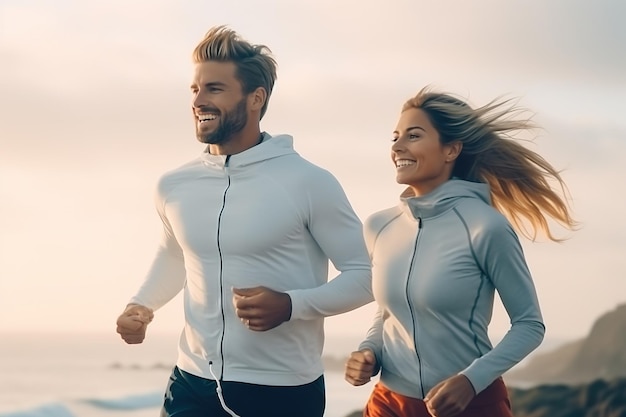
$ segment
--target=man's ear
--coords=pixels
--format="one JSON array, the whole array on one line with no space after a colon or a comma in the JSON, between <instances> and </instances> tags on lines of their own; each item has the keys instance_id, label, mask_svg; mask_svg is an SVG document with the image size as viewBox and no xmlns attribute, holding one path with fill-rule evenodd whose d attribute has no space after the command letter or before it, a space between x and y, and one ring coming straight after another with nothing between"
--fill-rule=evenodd
<instances>
[{"instance_id":1,"label":"man's ear","mask_svg":"<svg viewBox=\"0 0 626 417\"><path fill-rule=\"evenodd\" d=\"M264 105L267 99L267 92L263 87L259 87L249 94L249 108L252 110L260 111Z\"/></svg>"},{"instance_id":2,"label":"man's ear","mask_svg":"<svg viewBox=\"0 0 626 417\"><path fill-rule=\"evenodd\" d=\"M450 143L446 145L446 162L452 162L456 160L460 154L462 150L463 146L463 143L459 141L455 141Z\"/></svg>"}]
</instances>

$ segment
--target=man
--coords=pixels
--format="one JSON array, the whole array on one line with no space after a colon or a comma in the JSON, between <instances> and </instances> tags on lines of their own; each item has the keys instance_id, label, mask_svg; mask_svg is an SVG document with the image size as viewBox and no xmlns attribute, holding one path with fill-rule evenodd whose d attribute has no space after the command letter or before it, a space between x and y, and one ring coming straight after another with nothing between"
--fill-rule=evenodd
<instances>
[{"instance_id":1,"label":"man","mask_svg":"<svg viewBox=\"0 0 626 417\"><path fill-rule=\"evenodd\" d=\"M146 279L117 322L117 331L127 343L141 343L155 311L184 289L185 324L179 343L179 355L165 394L161 416L322 417L325 405L322 359L323 317L349 311L373 300L371 293L371 269L360 223L335 177L305 160L294 151L290 135L271 136L260 130L260 121L266 110L276 76L276 64L265 45L252 45L224 26L211 29L193 52L195 71L191 89L197 138L208 146L199 158L162 176L158 186L157 207L164 229L161 245ZM329 258L340 274L326 283Z\"/></svg>"}]
</instances>

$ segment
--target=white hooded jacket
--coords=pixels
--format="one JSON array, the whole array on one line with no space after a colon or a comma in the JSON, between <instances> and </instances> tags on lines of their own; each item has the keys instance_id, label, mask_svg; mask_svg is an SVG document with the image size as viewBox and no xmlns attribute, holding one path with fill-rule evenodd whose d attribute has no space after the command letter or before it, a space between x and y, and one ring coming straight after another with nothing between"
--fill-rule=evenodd
<instances>
[{"instance_id":1,"label":"white hooded jacket","mask_svg":"<svg viewBox=\"0 0 626 417\"><path fill-rule=\"evenodd\" d=\"M199 158L164 175L159 183L156 204L163 226L163 237L154 262L142 286L130 301L157 310L184 288L185 326L180 338L177 364L180 369L198 376L211 379L209 361L218 379L275 386L301 385L312 381L322 375L323 317L346 312L372 301L370 260L364 242L362 226L336 179L328 172L305 160L294 151L292 137L285 135L273 137L265 133L263 142L243 152L231 156L204 154ZM288 293L292 301L291 320L267 332L251 331L241 323L234 310L231 287L246 288L260 285ZM340 273L327 284L329 259Z\"/></svg>"}]
</instances>

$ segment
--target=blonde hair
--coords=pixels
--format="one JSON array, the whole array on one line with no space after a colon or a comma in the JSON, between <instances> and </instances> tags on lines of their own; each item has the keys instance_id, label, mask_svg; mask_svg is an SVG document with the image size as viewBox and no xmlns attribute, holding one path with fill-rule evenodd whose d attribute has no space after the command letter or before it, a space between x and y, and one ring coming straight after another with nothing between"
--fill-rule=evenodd
<instances>
[{"instance_id":1,"label":"blonde hair","mask_svg":"<svg viewBox=\"0 0 626 417\"><path fill-rule=\"evenodd\" d=\"M200 63L210 61L233 62L236 66L236 76L242 86L243 93L248 94L260 87L264 88L267 94L266 100L261 110L261 118L265 114L277 75L277 63L271 54L271 50L264 45L255 45L244 40L234 31L222 25L211 28L193 51L192 58L195 63Z\"/></svg>"},{"instance_id":2,"label":"blonde hair","mask_svg":"<svg viewBox=\"0 0 626 417\"><path fill-rule=\"evenodd\" d=\"M490 187L493 206L510 220L515 228L525 236L535 240L538 231L542 231L550 240L561 241L551 233L547 218L551 218L570 230L574 229L577 223L572 217L564 196L568 194L566 186L558 171L541 156L514 140L515 133L536 128L530 117L522 117L528 110L518 107L513 99L495 99L481 107L473 109L466 102L451 95L431 91L430 87L426 87L403 105L402 112L413 107L423 110L439 134L441 143L462 142L462 147L451 176L470 181L486 182ZM551 182L557 183L560 193L551 186ZM528 231L524 224L525 219L533 231Z\"/></svg>"}]
</instances>

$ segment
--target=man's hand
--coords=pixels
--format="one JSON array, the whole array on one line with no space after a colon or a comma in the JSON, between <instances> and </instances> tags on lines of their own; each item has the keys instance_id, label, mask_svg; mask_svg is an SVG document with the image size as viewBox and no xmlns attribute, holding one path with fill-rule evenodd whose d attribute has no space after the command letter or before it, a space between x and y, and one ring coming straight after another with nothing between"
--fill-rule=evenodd
<instances>
[{"instance_id":1,"label":"man's hand","mask_svg":"<svg viewBox=\"0 0 626 417\"><path fill-rule=\"evenodd\" d=\"M117 333L119 333L124 341L129 344L137 344L142 343L145 337L147 326L152 320L154 316L153 311L145 306L134 304L129 304L121 315L117 318Z\"/></svg>"},{"instance_id":2,"label":"man's hand","mask_svg":"<svg viewBox=\"0 0 626 417\"><path fill-rule=\"evenodd\" d=\"M429 391L424 400L426 404L428 412L434 417L452 417L461 413L476 395L473 387L470 381L463 374L458 374L443 381L438 384Z\"/></svg>"},{"instance_id":3,"label":"man's hand","mask_svg":"<svg viewBox=\"0 0 626 417\"><path fill-rule=\"evenodd\" d=\"M269 330L277 326L290 319L292 310L291 299L288 294L282 292L278 292L265 287L259 287L238 289L233 287L233 302L235 309L237 315L248 328L255 331L264 331Z\"/></svg>"},{"instance_id":4,"label":"man's hand","mask_svg":"<svg viewBox=\"0 0 626 417\"><path fill-rule=\"evenodd\" d=\"M369 382L374 374L376 365L376 359L372 350L368 349L364 349L364 350L352 352L346 364L345 377L346 381L355 386L360 386Z\"/></svg>"}]
</instances>

